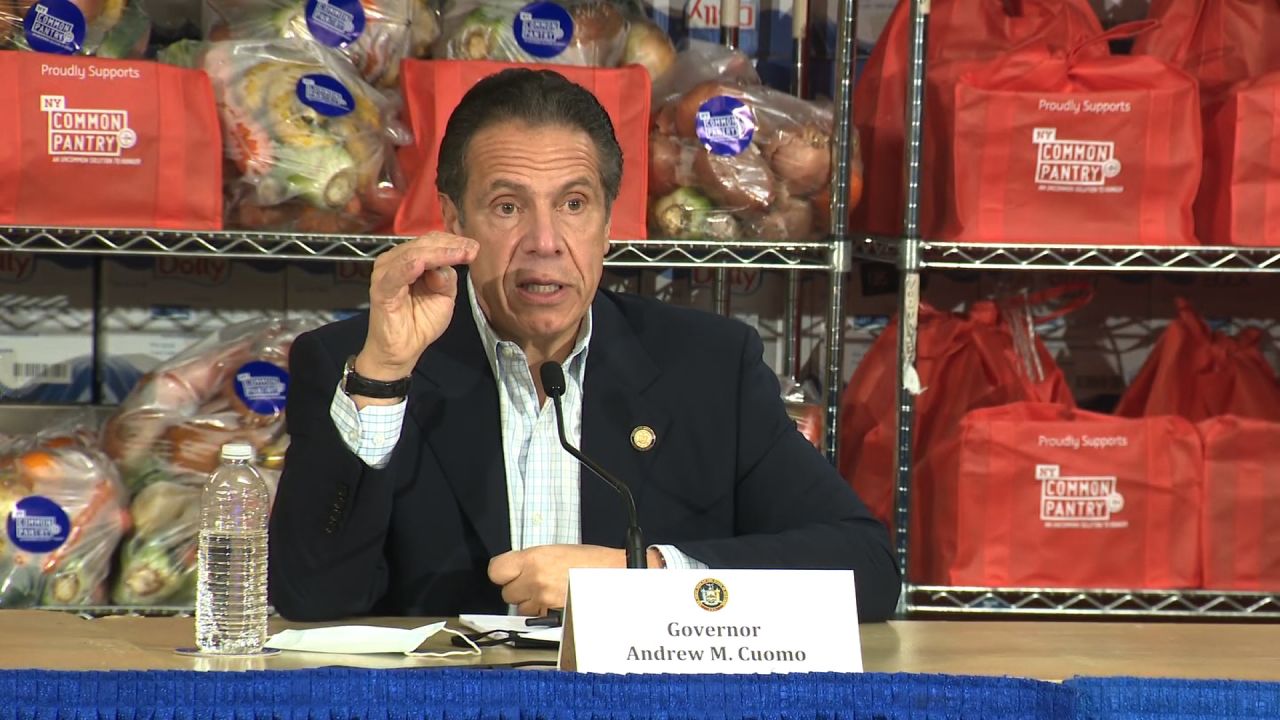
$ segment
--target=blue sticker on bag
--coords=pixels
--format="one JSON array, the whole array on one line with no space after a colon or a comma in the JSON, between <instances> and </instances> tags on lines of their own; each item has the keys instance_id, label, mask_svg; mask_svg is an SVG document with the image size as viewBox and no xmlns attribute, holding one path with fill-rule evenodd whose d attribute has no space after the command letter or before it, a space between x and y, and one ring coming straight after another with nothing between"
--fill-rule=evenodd
<instances>
[{"instance_id":1,"label":"blue sticker on bag","mask_svg":"<svg viewBox=\"0 0 1280 720\"><path fill-rule=\"evenodd\" d=\"M343 48L356 41L365 29L365 15L360 0L308 0L305 11L305 18L308 29L315 40L330 47Z\"/></svg>"},{"instance_id":2,"label":"blue sticker on bag","mask_svg":"<svg viewBox=\"0 0 1280 720\"><path fill-rule=\"evenodd\" d=\"M698 109L695 120L695 130L704 147L713 154L725 156L736 156L745 150L750 144L757 126L756 119L750 107L738 99L730 96L716 96L705 101Z\"/></svg>"},{"instance_id":3,"label":"blue sticker on bag","mask_svg":"<svg viewBox=\"0 0 1280 720\"><path fill-rule=\"evenodd\" d=\"M68 515L58 504L43 496L29 496L18 501L14 506L7 520L7 536L14 546L25 552L41 554L55 551L66 542L71 529L71 525Z\"/></svg>"},{"instance_id":4,"label":"blue sticker on bag","mask_svg":"<svg viewBox=\"0 0 1280 720\"><path fill-rule=\"evenodd\" d=\"M574 27L572 18L564 8L553 2L543 0L529 4L517 11L513 26L514 38L521 49L530 55L539 58L552 58L564 51L573 37Z\"/></svg>"},{"instance_id":5,"label":"blue sticker on bag","mask_svg":"<svg viewBox=\"0 0 1280 720\"><path fill-rule=\"evenodd\" d=\"M282 368L266 361L252 361L242 366L235 374L234 389L237 396L253 413L264 415L274 415L284 410L289 381L288 373Z\"/></svg>"},{"instance_id":6,"label":"blue sticker on bag","mask_svg":"<svg viewBox=\"0 0 1280 720\"><path fill-rule=\"evenodd\" d=\"M23 20L24 34L29 46L36 51L55 54L68 55L78 54L83 48L86 31L86 22L83 12L69 0L40 0L29 8Z\"/></svg>"},{"instance_id":7,"label":"blue sticker on bag","mask_svg":"<svg viewBox=\"0 0 1280 720\"><path fill-rule=\"evenodd\" d=\"M308 74L299 79L296 90L298 98L303 104L328 117L338 117L352 112L355 107L355 99L343 84L331 76L320 74Z\"/></svg>"}]
</instances>

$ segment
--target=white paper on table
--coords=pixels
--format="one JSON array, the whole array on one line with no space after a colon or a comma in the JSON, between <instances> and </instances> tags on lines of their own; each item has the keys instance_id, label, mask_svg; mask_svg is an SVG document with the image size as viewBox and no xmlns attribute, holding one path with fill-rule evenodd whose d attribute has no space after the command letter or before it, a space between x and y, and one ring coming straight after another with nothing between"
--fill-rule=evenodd
<instances>
[{"instance_id":1,"label":"white paper on table","mask_svg":"<svg viewBox=\"0 0 1280 720\"><path fill-rule=\"evenodd\" d=\"M515 632L520 634L522 638L533 640L560 642L562 637L562 627L557 627L546 628L542 627L528 627L525 622L530 618L526 616L492 615L475 614L467 615L459 615L459 623L479 633L495 631Z\"/></svg>"},{"instance_id":2,"label":"white paper on table","mask_svg":"<svg viewBox=\"0 0 1280 720\"><path fill-rule=\"evenodd\" d=\"M410 629L357 625L338 626L300 630L288 629L280 632L269 638L265 646L269 648L305 652L344 654L395 653L410 653L444 628L444 621Z\"/></svg>"}]
</instances>

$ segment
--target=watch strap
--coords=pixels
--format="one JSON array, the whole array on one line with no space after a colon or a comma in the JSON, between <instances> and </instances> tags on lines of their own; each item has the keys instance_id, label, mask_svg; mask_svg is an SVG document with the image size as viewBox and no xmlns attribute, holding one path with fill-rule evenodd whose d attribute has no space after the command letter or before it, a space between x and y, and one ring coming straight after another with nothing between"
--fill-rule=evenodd
<instances>
[{"instance_id":1,"label":"watch strap","mask_svg":"<svg viewBox=\"0 0 1280 720\"><path fill-rule=\"evenodd\" d=\"M393 399L407 396L410 385L410 376L391 381L383 381L367 378L357 373L354 367L355 363L355 355L348 357L343 370L342 383L343 392L349 396L358 396L377 399Z\"/></svg>"}]
</instances>

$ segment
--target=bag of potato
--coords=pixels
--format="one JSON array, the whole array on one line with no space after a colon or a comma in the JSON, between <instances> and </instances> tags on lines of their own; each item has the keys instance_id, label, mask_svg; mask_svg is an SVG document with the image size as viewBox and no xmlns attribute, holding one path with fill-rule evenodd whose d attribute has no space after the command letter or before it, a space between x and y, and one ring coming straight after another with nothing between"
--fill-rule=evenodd
<instances>
[{"instance_id":1,"label":"bag of potato","mask_svg":"<svg viewBox=\"0 0 1280 720\"><path fill-rule=\"evenodd\" d=\"M108 455L118 463L125 486L135 494L154 482L171 481L199 484L217 467L221 445L230 441L248 442L256 449L258 465L277 468L287 446L284 419L288 382L287 362L289 346L298 334L319 325L315 320L258 319L230 325L189 347L144 376L103 428L102 443Z\"/></svg>"},{"instance_id":2,"label":"bag of potato","mask_svg":"<svg viewBox=\"0 0 1280 720\"><path fill-rule=\"evenodd\" d=\"M829 232L833 114L830 106L800 99L762 84L741 53L692 41L655 89L656 102L649 146L649 236L672 239L713 239L729 242L746 238L776 241L817 239ZM848 201L850 209L857 204L861 193L861 167L856 141L853 147Z\"/></svg>"},{"instance_id":3,"label":"bag of potato","mask_svg":"<svg viewBox=\"0 0 1280 720\"><path fill-rule=\"evenodd\" d=\"M129 523L125 493L114 464L97 448L95 435L83 424L57 426L31 436L12 438L0 452L0 516L5 519L5 532L0 535L0 608L43 606L74 606L103 604L106 599L106 582L114 552Z\"/></svg>"}]
</instances>

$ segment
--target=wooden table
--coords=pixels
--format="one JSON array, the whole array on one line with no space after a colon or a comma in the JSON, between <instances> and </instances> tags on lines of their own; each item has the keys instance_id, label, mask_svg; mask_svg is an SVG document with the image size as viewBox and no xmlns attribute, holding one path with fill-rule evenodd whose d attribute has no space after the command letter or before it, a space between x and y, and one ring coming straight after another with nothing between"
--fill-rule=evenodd
<instances>
[{"instance_id":1,"label":"wooden table","mask_svg":"<svg viewBox=\"0 0 1280 720\"><path fill-rule=\"evenodd\" d=\"M867 671L1012 676L1057 681L1078 675L1240 679L1280 681L1280 625L1048 622L900 621L861 627L864 662ZM0 669L37 668L68 670L176 669L201 670L292 669L331 666L382 668L495 665L531 660L555 660L555 651L486 648L482 657L431 659L386 655L326 655L286 652L272 658L251 660L194 658L173 653L173 648L193 645L193 621L189 618L112 617L89 619L59 612L0 610ZM430 621L422 619L378 618L354 622L410 628ZM315 627L308 624L272 621L272 632L288 627ZM448 648L448 638L440 634L427 645L439 649Z\"/></svg>"}]
</instances>

